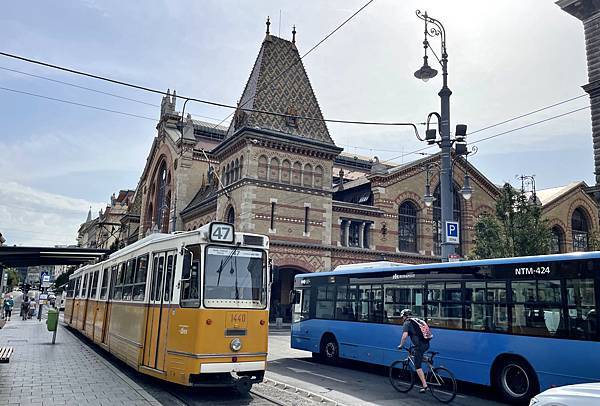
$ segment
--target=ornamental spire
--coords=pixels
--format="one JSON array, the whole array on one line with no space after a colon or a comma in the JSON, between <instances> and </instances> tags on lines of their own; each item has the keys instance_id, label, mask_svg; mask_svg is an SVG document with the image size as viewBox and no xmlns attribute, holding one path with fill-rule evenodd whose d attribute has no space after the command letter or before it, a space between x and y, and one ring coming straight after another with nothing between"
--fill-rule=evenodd
<instances>
[{"instance_id":1,"label":"ornamental spire","mask_svg":"<svg viewBox=\"0 0 600 406\"><path fill-rule=\"evenodd\" d=\"M269 35L270 35L270 23L271 25L270 21L270 17L268 15L266 23L266 34Z\"/></svg>"},{"instance_id":2,"label":"ornamental spire","mask_svg":"<svg viewBox=\"0 0 600 406\"><path fill-rule=\"evenodd\" d=\"M293 35L292 38L292 43L296 44L295 43L296 29L295 25L293 26L292 35Z\"/></svg>"}]
</instances>

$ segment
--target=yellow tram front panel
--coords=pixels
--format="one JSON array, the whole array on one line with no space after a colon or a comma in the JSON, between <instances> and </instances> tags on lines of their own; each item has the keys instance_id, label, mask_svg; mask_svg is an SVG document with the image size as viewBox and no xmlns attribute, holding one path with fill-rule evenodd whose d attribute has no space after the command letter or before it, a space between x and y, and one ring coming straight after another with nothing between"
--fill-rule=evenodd
<instances>
[{"instance_id":1,"label":"yellow tram front panel","mask_svg":"<svg viewBox=\"0 0 600 406\"><path fill-rule=\"evenodd\" d=\"M168 380L186 385L190 385L190 375L195 375L214 372L226 372L212 368L208 364L231 364L231 368L235 368L235 364L248 363L249 370L260 371L266 369L266 364L268 345L268 311L256 309L208 309L179 308L171 310L165 365ZM239 351L232 351L231 346L232 340L238 338L242 345Z\"/></svg>"}]
</instances>

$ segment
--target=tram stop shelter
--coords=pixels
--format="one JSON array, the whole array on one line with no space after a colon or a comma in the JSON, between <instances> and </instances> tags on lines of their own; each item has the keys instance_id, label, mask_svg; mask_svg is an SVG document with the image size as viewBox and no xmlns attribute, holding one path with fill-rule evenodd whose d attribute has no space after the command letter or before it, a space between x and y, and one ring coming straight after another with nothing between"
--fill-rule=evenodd
<instances>
[{"instance_id":1,"label":"tram stop shelter","mask_svg":"<svg viewBox=\"0 0 600 406\"><path fill-rule=\"evenodd\" d=\"M109 253L109 250L74 247L38 247L16 246L0 246L0 285L3 277L3 268L23 267L45 265L79 265L100 259Z\"/></svg>"}]
</instances>

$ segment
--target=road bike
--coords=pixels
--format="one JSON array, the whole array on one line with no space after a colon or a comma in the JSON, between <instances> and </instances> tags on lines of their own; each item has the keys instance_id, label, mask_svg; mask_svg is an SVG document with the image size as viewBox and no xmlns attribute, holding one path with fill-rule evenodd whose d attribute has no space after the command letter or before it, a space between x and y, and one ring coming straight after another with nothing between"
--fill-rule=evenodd
<instances>
[{"instance_id":1,"label":"road bike","mask_svg":"<svg viewBox=\"0 0 600 406\"><path fill-rule=\"evenodd\" d=\"M456 397L457 385L456 380L452 372L442 366L436 367L433 365L435 356L440 352L427 351L423 356L423 361L426 365L426 373L424 368L427 385L433 396L439 401L443 403L449 403ZM405 359L398 360L392 363L389 369L389 378L392 385L396 390L402 393L406 393L412 389L416 381L419 381L416 371L414 358L415 356L415 347L405 348L409 353Z\"/></svg>"}]
</instances>

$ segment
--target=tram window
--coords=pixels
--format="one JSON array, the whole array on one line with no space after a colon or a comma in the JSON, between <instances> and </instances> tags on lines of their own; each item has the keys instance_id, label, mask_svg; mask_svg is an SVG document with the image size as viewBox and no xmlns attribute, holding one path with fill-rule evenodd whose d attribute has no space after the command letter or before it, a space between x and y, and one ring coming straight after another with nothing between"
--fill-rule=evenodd
<instances>
[{"instance_id":1,"label":"tram window","mask_svg":"<svg viewBox=\"0 0 600 406\"><path fill-rule=\"evenodd\" d=\"M570 337L587 339L596 337L598 330L597 324L596 303L594 289L594 281L591 279L572 279L566 281L566 287L568 311L567 323Z\"/></svg>"},{"instance_id":2,"label":"tram window","mask_svg":"<svg viewBox=\"0 0 600 406\"><path fill-rule=\"evenodd\" d=\"M153 297L155 301L160 301L162 297L162 281L164 269L164 258L165 260L164 254L160 254L158 258L158 264L154 271L153 271L155 279Z\"/></svg>"},{"instance_id":3,"label":"tram window","mask_svg":"<svg viewBox=\"0 0 600 406\"><path fill-rule=\"evenodd\" d=\"M97 290L98 276L99 271L95 271L93 274L93 278L89 278L93 281L92 282L90 290L90 298L95 299L96 297Z\"/></svg>"},{"instance_id":4,"label":"tram window","mask_svg":"<svg viewBox=\"0 0 600 406\"><path fill-rule=\"evenodd\" d=\"M181 307L198 307L200 304L200 298L199 294L200 290L199 282L200 263L201 253L199 245L187 246L183 260L183 268L189 267L189 278L181 280ZM186 275L182 276L185 278Z\"/></svg>"},{"instance_id":5,"label":"tram window","mask_svg":"<svg viewBox=\"0 0 600 406\"><path fill-rule=\"evenodd\" d=\"M565 332L565 328L563 320L564 316L562 308L562 298L560 286L560 281L520 281L512 283L513 303L511 307L512 315L512 329L513 333L539 336L562 336Z\"/></svg>"},{"instance_id":6,"label":"tram window","mask_svg":"<svg viewBox=\"0 0 600 406\"><path fill-rule=\"evenodd\" d=\"M116 300L121 300L123 296L123 281L125 273L125 269L126 263L122 263L118 265L117 270L115 285L113 293L113 298Z\"/></svg>"},{"instance_id":7,"label":"tram window","mask_svg":"<svg viewBox=\"0 0 600 406\"><path fill-rule=\"evenodd\" d=\"M133 288L133 301L144 301L147 273L148 259L148 255L137 258L137 269L135 275L135 284Z\"/></svg>"},{"instance_id":8,"label":"tram window","mask_svg":"<svg viewBox=\"0 0 600 406\"><path fill-rule=\"evenodd\" d=\"M125 275L123 279L122 300L132 300L133 292L133 286L135 275L135 270L136 262L135 258L127 261L126 264L126 268Z\"/></svg>"},{"instance_id":9,"label":"tram window","mask_svg":"<svg viewBox=\"0 0 600 406\"><path fill-rule=\"evenodd\" d=\"M166 271L165 275L164 294L164 301L171 302L172 298L172 294L174 278L174 271L176 263L176 256L172 255L168 255Z\"/></svg>"},{"instance_id":10,"label":"tram window","mask_svg":"<svg viewBox=\"0 0 600 406\"><path fill-rule=\"evenodd\" d=\"M100 299L106 299L108 291L108 284L110 268L107 268L103 270L103 274L102 278L100 294Z\"/></svg>"},{"instance_id":11,"label":"tram window","mask_svg":"<svg viewBox=\"0 0 600 406\"><path fill-rule=\"evenodd\" d=\"M81 293L81 297L83 298L87 298L87 287L88 275L86 274L83 279L83 285Z\"/></svg>"},{"instance_id":12,"label":"tram window","mask_svg":"<svg viewBox=\"0 0 600 406\"><path fill-rule=\"evenodd\" d=\"M74 297L80 297L80 291L81 281L81 277L76 278L75 287Z\"/></svg>"}]
</instances>

